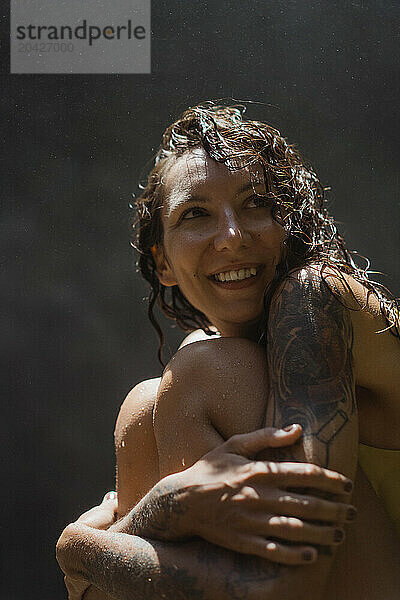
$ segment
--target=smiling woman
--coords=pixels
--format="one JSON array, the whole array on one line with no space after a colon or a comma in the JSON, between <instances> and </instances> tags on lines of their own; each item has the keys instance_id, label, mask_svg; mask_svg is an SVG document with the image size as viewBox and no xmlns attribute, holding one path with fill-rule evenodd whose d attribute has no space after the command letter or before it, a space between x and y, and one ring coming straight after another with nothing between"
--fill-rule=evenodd
<instances>
[{"instance_id":1,"label":"smiling woman","mask_svg":"<svg viewBox=\"0 0 400 600\"><path fill-rule=\"evenodd\" d=\"M103 505L66 529L58 545L60 562L70 584L71 598L100 599L105 591L115 598L199 598L228 600L239 597L260 600L339 598L343 600L393 600L400 595L400 551L390 525L368 481L357 466L358 441L384 448L400 449L400 370L399 318L396 300L355 264L324 205L323 189L316 175L294 147L269 125L244 119L242 108L209 105L191 108L167 129L143 194L137 199L139 269L151 286L149 316L162 341L162 333L153 313L155 303L184 329L192 332L164 370L163 376L137 385L123 403L116 427L118 516L124 518L107 532L114 514ZM356 511L348 502L355 474L354 500L360 512L334 562L335 550L345 539L345 524L354 520Z\"/></svg>"},{"instance_id":2,"label":"smiling woman","mask_svg":"<svg viewBox=\"0 0 400 600\"><path fill-rule=\"evenodd\" d=\"M165 248L164 237L170 229L179 229L179 220L185 221L184 227L191 227L186 221L203 217L212 221L211 225L193 225L201 237L215 235L214 245L225 244L226 232L231 237L230 244L239 244L242 234L252 236L244 225L246 201L250 214L253 206L256 214L247 218L259 223L259 232L252 226L253 237L265 234L262 224L266 225L275 239L267 244L269 260L263 278L265 284L264 311L266 317L269 303L280 282L292 269L318 262L331 265L340 278L344 274L350 275L377 298L382 313L393 331L398 333L398 315L397 302L383 286L370 280L365 269L358 267L324 205L324 188L312 168L293 145L289 144L276 129L265 123L245 120L243 106L222 107L210 103L189 109L174 123L167 128L143 193L137 198L138 222L138 236L132 243L139 251L139 270L151 286L149 302L149 317L159 334L161 343L163 336L154 315L153 307L157 302L165 314L176 321L179 326L189 331L199 327L211 335L213 323L206 314L189 301L178 285L160 282L155 258L160 257L162 263ZM191 244L182 238L180 252L186 254ZM218 204L220 214L209 206L215 200ZM231 203L231 213L222 207L222 202ZM229 187L229 199L225 192L224 185ZM279 258L272 273L272 263ZM242 212L237 212L241 200ZM266 264L264 255L260 263ZM262 330L261 339L266 338Z\"/></svg>"}]
</instances>

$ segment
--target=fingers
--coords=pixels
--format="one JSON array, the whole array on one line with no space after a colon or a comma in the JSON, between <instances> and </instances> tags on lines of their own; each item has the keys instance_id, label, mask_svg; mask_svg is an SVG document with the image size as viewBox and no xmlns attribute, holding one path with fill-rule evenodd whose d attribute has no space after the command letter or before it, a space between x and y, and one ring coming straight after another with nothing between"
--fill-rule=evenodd
<instances>
[{"instance_id":1,"label":"fingers","mask_svg":"<svg viewBox=\"0 0 400 600\"><path fill-rule=\"evenodd\" d=\"M286 463L280 463L278 471L281 480L279 482L280 487L289 488L299 487L302 488L313 488L334 494L351 494L353 487L351 480L339 473L318 466L313 464L284 462Z\"/></svg>"},{"instance_id":2,"label":"fingers","mask_svg":"<svg viewBox=\"0 0 400 600\"><path fill-rule=\"evenodd\" d=\"M249 520L247 528L249 532L260 536L280 539L289 542L295 542L304 544L323 545L338 545L343 541L345 536L343 528L309 523L294 517L290 517L275 515Z\"/></svg>"},{"instance_id":3,"label":"fingers","mask_svg":"<svg viewBox=\"0 0 400 600\"><path fill-rule=\"evenodd\" d=\"M112 510L113 512L113 520L115 521L117 517L118 503L117 491L110 491L105 494L105 495L100 506L103 507L104 505L104 510L108 511Z\"/></svg>"},{"instance_id":4,"label":"fingers","mask_svg":"<svg viewBox=\"0 0 400 600\"><path fill-rule=\"evenodd\" d=\"M101 503L99 505L95 506L84 513L76 521L98 529L106 529L115 521L117 517L118 501L116 492L108 492L103 498Z\"/></svg>"},{"instance_id":5,"label":"fingers","mask_svg":"<svg viewBox=\"0 0 400 600\"><path fill-rule=\"evenodd\" d=\"M273 505L275 513L291 517L296 517L311 521L322 521L330 523L341 523L353 521L356 517L357 512L354 506L338 502L334 502L312 496L292 493L282 494L278 497ZM271 510L271 500L268 501L269 510Z\"/></svg>"},{"instance_id":6,"label":"fingers","mask_svg":"<svg viewBox=\"0 0 400 600\"><path fill-rule=\"evenodd\" d=\"M294 424L289 430L270 428L263 428L249 433L232 436L228 441L223 444L224 450L230 452L241 455L248 458L254 456L265 448L285 446L294 444L299 438L302 432L301 426Z\"/></svg>"}]
</instances>

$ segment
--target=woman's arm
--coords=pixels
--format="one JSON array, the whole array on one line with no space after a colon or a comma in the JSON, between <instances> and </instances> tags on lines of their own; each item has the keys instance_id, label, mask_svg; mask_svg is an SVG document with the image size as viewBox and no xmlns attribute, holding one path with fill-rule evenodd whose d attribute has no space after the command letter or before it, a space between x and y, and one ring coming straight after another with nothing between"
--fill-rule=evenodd
<instances>
[{"instance_id":1,"label":"woman's arm","mask_svg":"<svg viewBox=\"0 0 400 600\"><path fill-rule=\"evenodd\" d=\"M107 530L115 523L117 516L117 496L115 492L108 492L104 497L100 505L96 506L82 514L77 521L80 525L88 525L89 527L101 530ZM75 572L71 575L69 571L65 571L64 581L68 594L69 600L89 600L92 598L95 600L107 600L108 597L100 590L90 585L91 584L80 577L76 577ZM57 544L57 549L60 547Z\"/></svg>"},{"instance_id":2,"label":"woman's arm","mask_svg":"<svg viewBox=\"0 0 400 600\"><path fill-rule=\"evenodd\" d=\"M230 600L239 595L242 599L276 598L268 592L279 566L271 564L268 569L261 557L240 555L200 541L174 542L155 542L138 536L156 537L162 534L178 538L187 532L188 524L196 513L191 486L198 488L197 496L203 496L210 511L221 510L218 506L223 488L217 485L223 467L227 489L241 478L245 481L251 466L259 464L246 458L269 446L284 444L285 434L268 430L260 430L239 436L236 436L208 454L192 467L181 473L167 477L157 484L129 514L105 532L95 528L107 526L114 517L115 505L105 499L101 505L84 514L78 521L65 529L57 545L57 555L61 568L78 586L86 580L114 598L121 600L132 599L138 600L163 598L167 600L201 598L213 600ZM314 484L338 492L348 486L349 481L340 475L321 472L320 481ZM322 514L327 507L318 499L322 518L329 519L328 513ZM296 484L296 478L292 472L292 483ZM338 506L333 503L329 503L336 511ZM302 473L300 468L298 478L302 481Z\"/></svg>"},{"instance_id":3,"label":"woman's arm","mask_svg":"<svg viewBox=\"0 0 400 600\"><path fill-rule=\"evenodd\" d=\"M285 282L272 301L269 314L267 333L267 360L270 385L266 417L266 424L278 427L294 422L300 423L303 428L302 444L295 445L288 453L284 450L277 452L281 461L291 459L311 462L341 472L353 477L356 470L358 449L358 426L353 367L353 328L349 312L332 292L320 274L320 268L311 266L292 274Z\"/></svg>"},{"instance_id":4,"label":"woman's arm","mask_svg":"<svg viewBox=\"0 0 400 600\"><path fill-rule=\"evenodd\" d=\"M266 424L281 428L294 421L303 426L303 441L289 449L279 448L274 455L277 460L297 460L311 462L343 473L353 478L356 470L358 451L358 421L353 370L353 330L349 311L338 301L324 281L317 268L309 267L294 274L286 281L271 303L268 323L267 356L270 387L266 418ZM298 584L297 593L299 598L305 598L308 590L312 589L316 599L321 596L332 563L333 547L328 551L320 552L319 560L301 579L296 571L290 574L292 581Z\"/></svg>"},{"instance_id":5,"label":"woman's arm","mask_svg":"<svg viewBox=\"0 0 400 600\"><path fill-rule=\"evenodd\" d=\"M84 525L70 525L65 532L65 546L58 554L58 559L62 568L66 568L64 560L68 561L68 569L72 569L68 555L73 555L73 577L80 577L90 582L117 600L158 600L162 598L166 600L231 600L236 597L248 600L274 600L280 596L275 596L276 585L271 584L277 575L277 566L273 563L267 566L264 560L255 556L240 555L213 545L203 541L192 541L176 543L159 542L121 533L115 533L96 530Z\"/></svg>"}]
</instances>

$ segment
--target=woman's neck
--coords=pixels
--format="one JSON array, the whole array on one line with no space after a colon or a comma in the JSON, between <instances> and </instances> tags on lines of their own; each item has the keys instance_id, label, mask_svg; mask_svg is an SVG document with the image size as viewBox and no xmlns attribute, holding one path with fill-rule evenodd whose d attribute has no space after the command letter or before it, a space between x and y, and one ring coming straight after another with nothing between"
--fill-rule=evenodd
<instances>
[{"instance_id":1,"label":"woman's neck","mask_svg":"<svg viewBox=\"0 0 400 600\"><path fill-rule=\"evenodd\" d=\"M243 323L221 322L214 325L217 331L221 337L238 337L248 339L252 341L258 342L259 339L262 332L261 329L261 322L259 318L257 321L249 323Z\"/></svg>"}]
</instances>

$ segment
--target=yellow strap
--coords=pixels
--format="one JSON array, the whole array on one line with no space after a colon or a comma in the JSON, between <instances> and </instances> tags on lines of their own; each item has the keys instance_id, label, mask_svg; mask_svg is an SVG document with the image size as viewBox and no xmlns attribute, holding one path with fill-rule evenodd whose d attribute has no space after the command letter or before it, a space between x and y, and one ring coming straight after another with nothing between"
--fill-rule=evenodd
<instances>
[{"instance_id":1,"label":"yellow strap","mask_svg":"<svg viewBox=\"0 0 400 600\"><path fill-rule=\"evenodd\" d=\"M385 450L374 448L360 444L359 449L359 461L361 466L374 488L377 494L382 500L387 512L392 519L394 523L397 533L400 538L400 451Z\"/></svg>"}]
</instances>

